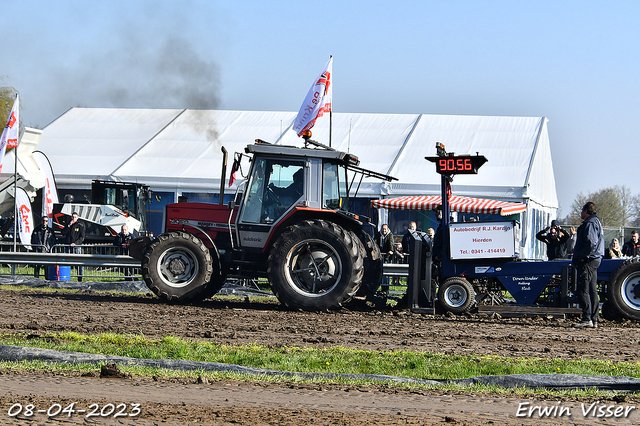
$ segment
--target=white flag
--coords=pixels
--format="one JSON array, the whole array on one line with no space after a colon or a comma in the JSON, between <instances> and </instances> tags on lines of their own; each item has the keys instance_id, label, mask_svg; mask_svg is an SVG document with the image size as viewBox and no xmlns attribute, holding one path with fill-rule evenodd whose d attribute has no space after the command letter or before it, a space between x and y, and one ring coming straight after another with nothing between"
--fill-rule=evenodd
<instances>
[{"instance_id":1,"label":"white flag","mask_svg":"<svg viewBox=\"0 0 640 426\"><path fill-rule=\"evenodd\" d=\"M317 118L322 116L324 112L331 112L332 90L331 80L332 70L332 57L331 57L309 91L304 101L294 122L293 129L300 137L305 130L311 129L314 125Z\"/></svg>"},{"instance_id":2,"label":"white flag","mask_svg":"<svg viewBox=\"0 0 640 426\"><path fill-rule=\"evenodd\" d=\"M13 106L5 127L0 137L0 172L1 170L3 161L7 147L12 148L17 147L19 130L19 99L17 94L16 99Z\"/></svg>"},{"instance_id":3,"label":"white flag","mask_svg":"<svg viewBox=\"0 0 640 426\"><path fill-rule=\"evenodd\" d=\"M53 214L53 203L59 203L56 186L51 165L44 153L40 151L33 151L33 157L40 169L44 173L45 179L45 185L42 189L42 216L52 218Z\"/></svg>"},{"instance_id":4,"label":"white flag","mask_svg":"<svg viewBox=\"0 0 640 426\"><path fill-rule=\"evenodd\" d=\"M22 244L29 250L31 250L31 235L33 231L33 219L30 200L28 195L22 188L18 187L17 189L16 200L18 213L17 228Z\"/></svg>"}]
</instances>

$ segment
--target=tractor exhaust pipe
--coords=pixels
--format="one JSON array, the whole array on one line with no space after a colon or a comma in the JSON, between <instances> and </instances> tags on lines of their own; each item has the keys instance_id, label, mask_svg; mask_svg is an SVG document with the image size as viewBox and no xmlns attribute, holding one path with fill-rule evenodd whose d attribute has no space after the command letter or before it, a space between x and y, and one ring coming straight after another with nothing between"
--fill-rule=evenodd
<instances>
[{"instance_id":1,"label":"tractor exhaust pipe","mask_svg":"<svg viewBox=\"0 0 640 426\"><path fill-rule=\"evenodd\" d=\"M228 153L224 146L221 149L221 150L223 154L222 171L222 173L220 181L220 185L219 204L222 205L224 204L224 198L225 180L227 164L228 157Z\"/></svg>"}]
</instances>

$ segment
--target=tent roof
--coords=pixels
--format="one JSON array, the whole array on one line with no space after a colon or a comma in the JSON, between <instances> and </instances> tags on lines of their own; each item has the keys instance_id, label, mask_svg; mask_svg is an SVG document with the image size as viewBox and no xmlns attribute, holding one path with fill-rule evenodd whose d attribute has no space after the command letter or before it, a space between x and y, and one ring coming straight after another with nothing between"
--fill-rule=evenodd
<instances>
[{"instance_id":1,"label":"tent roof","mask_svg":"<svg viewBox=\"0 0 640 426\"><path fill-rule=\"evenodd\" d=\"M457 196L450 196L450 207L451 211L464 213L487 214L498 214L504 216L519 213L526 210L526 204L485 199ZM378 200L373 200L371 205L375 208L381 208L405 210L434 210L443 204L440 196L408 196L406 197L389 198Z\"/></svg>"},{"instance_id":2,"label":"tent roof","mask_svg":"<svg viewBox=\"0 0 640 426\"><path fill-rule=\"evenodd\" d=\"M44 129L38 149L46 154L51 161L58 185L62 187L87 186L96 178L142 182L157 190L171 190L201 192L218 192L222 165L221 149L223 145L230 153L240 152L257 138L274 143L301 146L303 141L290 129L297 112L204 110L72 108ZM458 154L474 154L478 152L489 159L476 176L455 176L452 186L455 194L519 201L530 198L547 207L558 207L545 117L504 117L402 114L333 113L331 140L332 148L353 153L360 158L362 167L396 177L400 180L391 183L369 178L362 185L359 193L370 196L439 194L440 176L435 173L435 167L423 158L435 155L435 143L439 141L445 144L448 151ZM329 145L329 119L325 116L318 121L313 129L313 139ZM12 166L4 165L3 174L12 173Z\"/></svg>"}]
</instances>

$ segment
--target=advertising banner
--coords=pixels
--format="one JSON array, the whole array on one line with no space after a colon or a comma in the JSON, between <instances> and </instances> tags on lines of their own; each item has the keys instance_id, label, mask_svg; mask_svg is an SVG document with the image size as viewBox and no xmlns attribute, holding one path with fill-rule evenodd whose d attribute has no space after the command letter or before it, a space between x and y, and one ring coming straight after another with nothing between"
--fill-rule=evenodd
<instances>
[{"instance_id":1,"label":"advertising banner","mask_svg":"<svg viewBox=\"0 0 640 426\"><path fill-rule=\"evenodd\" d=\"M518 257L519 248L518 227L517 222L513 221L503 221L499 222L482 222L454 223L450 224L450 238L451 260L470 259L507 258Z\"/></svg>"},{"instance_id":2,"label":"advertising banner","mask_svg":"<svg viewBox=\"0 0 640 426\"><path fill-rule=\"evenodd\" d=\"M18 234L23 245L29 250L31 250L31 235L33 231L33 219L30 200L26 192L21 188L17 188L16 201L17 204L18 218L17 222L18 226Z\"/></svg>"},{"instance_id":3,"label":"advertising banner","mask_svg":"<svg viewBox=\"0 0 640 426\"><path fill-rule=\"evenodd\" d=\"M46 156L40 151L33 151L33 157L40 169L44 173L45 179L45 186L42 190L42 216L46 216L50 218L53 216L53 203L59 203L56 186L53 174L52 168Z\"/></svg>"}]
</instances>

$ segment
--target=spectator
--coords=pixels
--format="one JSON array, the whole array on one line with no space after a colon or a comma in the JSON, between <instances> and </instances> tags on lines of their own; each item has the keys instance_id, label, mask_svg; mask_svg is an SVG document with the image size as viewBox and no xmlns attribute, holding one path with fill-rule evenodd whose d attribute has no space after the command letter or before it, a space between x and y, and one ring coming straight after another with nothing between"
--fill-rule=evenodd
<instances>
[{"instance_id":1,"label":"spectator","mask_svg":"<svg viewBox=\"0 0 640 426\"><path fill-rule=\"evenodd\" d=\"M117 234L114 240L114 246L119 247L120 249L120 254L129 255L129 246L131 241L134 237L134 235L128 231L128 226L124 223L121 228L121 232Z\"/></svg>"},{"instance_id":2,"label":"spectator","mask_svg":"<svg viewBox=\"0 0 640 426\"><path fill-rule=\"evenodd\" d=\"M131 242L134 237L133 233L129 233L127 224L123 224L121 227L121 232L117 234L114 240L114 246L119 247L120 254L127 255L129 254L129 247ZM134 282L138 278L133 276L135 271L131 268L125 268L124 273L126 277L133 277Z\"/></svg>"},{"instance_id":3,"label":"spectator","mask_svg":"<svg viewBox=\"0 0 640 426\"><path fill-rule=\"evenodd\" d=\"M433 240L433 253L434 265L442 261L444 254L444 245L442 231L442 221L443 217L442 208L440 207L435 210L435 216L439 223L434 235Z\"/></svg>"},{"instance_id":4,"label":"spectator","mask_svg":"<svg viewBox=\"0 0 640 426\"><path fill-rule=\"evenodd\" d=\"M580 322L573 326L580 328L597 328L599 305L599 300L597 286L597 270L604 255L604 235L602 226L597 216L596 205L592 202L587 202L583 207L581 214L583 221L577 231L576 243L572 260L572 264L577 267L577 294L579 303L582 309L582 317Z\"/></svg>"},{"instance_id":5,"label":"spectator","mask_svg":"<svg viewBox=\"0 0 640 426\"><path fill-rule=\"evenodd\" d=\"M622 248L622 254L626 256L633 257L638 257L640 254L640 244L638 232L634 230L631 235L631 239L624 244Z\"/></svg>"},{"instance_id":6,"label":"spectator","mask_svg":"<svg viewBox=\"0 0 640 426\"><path fill-rule=\"evenodd\" d=\"M35 252L44 253L48 253L55 242L52 228L48 226L49 217L45 216L42 219L42 223L33 230L31 237L31 243ZM43 265L34 265L34 277L39 278L39 273Z\"/></svg>"},{"instance_id":7,"label":"spectator","mask_svg":"<svg viewBox=\"0 0 640 426\"><path fill-rule=\"evenodd\" d=\"M394 244L395 242L393 234L390 231L388 224L382 224L381 231L377 239L384 262L391 262L394 254ZM382 290L387 293L389 289L390 280L388 276L382 276Z\"/></svg>"},{"instance_id":8,"label":"spectator","mask_svg":"<svg viewBox=\"0 0 640 426\"><path fill-rule=\"evenodd\" d=\"M565 244L564 250L566 259L571 259L572 257L576 239L576 230L574 226L570 226L569 232L570 236L570 237Z\"/></svg>"},{"instance_id":9,"label":"spectator","mask_svg":"<svg viewBox=\"0 0 640 426\"><path fill-rule=\"evenodd\" d=\"M381 232L379 238L379 244L381 252L384 257L385 261L389 261L393 254L394 248L394 237L389 228L387 224L383 224L381 228Z\"/></svg>"},{"instance_id":10,"label":"spectator","mask_svg":"<svg viewBox=\"0 0 640 426\"><path fill-rule=\"evenodd\" d=\"M428 234L429 239L433 240L435 236L435 230L433 228L429 228L427 231L427 236Z\"/></svg>"},{"instance_id":11,"label":"spectator","mask_svg":"<svg viewBox=\"0 0 640 426\"><path fill-rule=\"evenodd\" d=\"M570 237L568 233L561 228L556 220L552 220L551 226L547 227L536 234L536 238L547 245L547 256L549 260L559 259L564 257L564 245Z\"/></svg>"},{"instance_id":12,"label":"spectator","mask_svg":"<svg viewBox=\"0 0 640 426\"><path fill-rule=\"evenodd\" d=\"M78 254L82 253L80 245L81 246L84 240L85 236L85 226L83 222L79 220L78 212L73 212L71 222L67 225L65 230L66 234L66 240L72 252ZM78 279L77 277L78 283L82 281L83 270L82 266L78 266L77 271Z\"/></svg>"},{"instance_id":13,"label":"spectator","mask_svg":"<svg viewBox=\"0 0 640 426\"><path fill-rule=\"evenodd\" d=\"M417 225L415 221L411 221L408 229L404 235L402 239L402 249L404 253L410 253L411 249L411 241L414 239L411 235L411 231L416 231L417 229Z\"/></svg>"},{"instance_id":14,"label":"spectator","mask_svg":"<svg viewBox=\"0 0 640 426\"><path fill-rule=\"evenodd\" d=\"M611 259L622 258L623 256L619 243L618 239L617 238L613 238L608 248L605 252L605 259Z\"/></svg>"}]
</instances>

